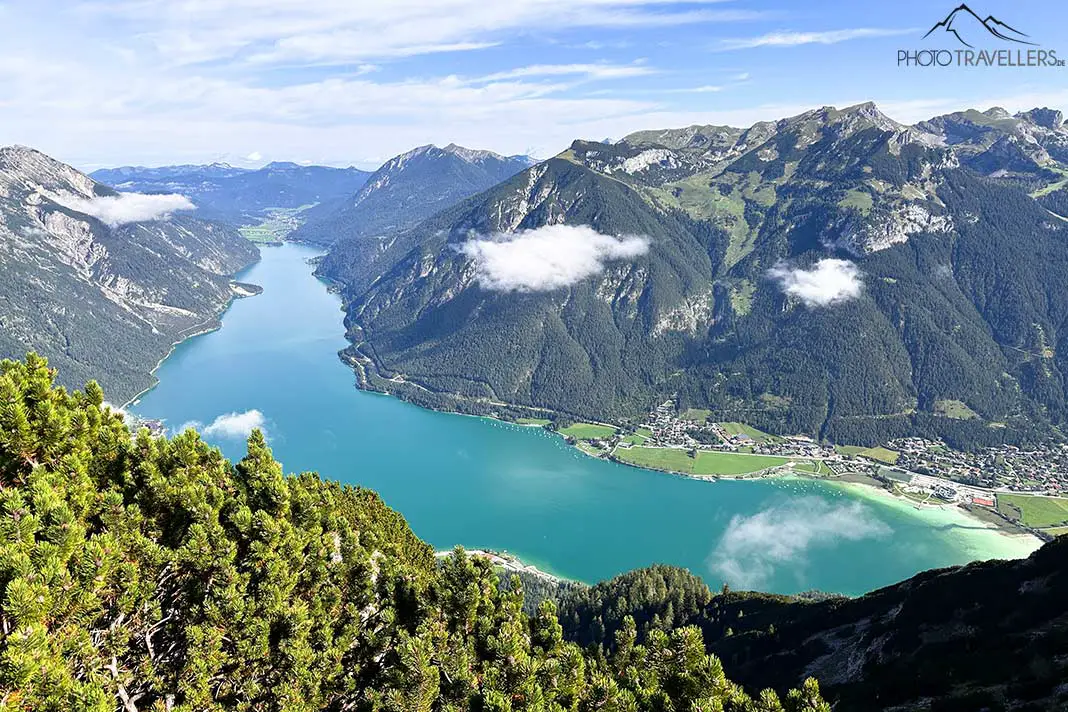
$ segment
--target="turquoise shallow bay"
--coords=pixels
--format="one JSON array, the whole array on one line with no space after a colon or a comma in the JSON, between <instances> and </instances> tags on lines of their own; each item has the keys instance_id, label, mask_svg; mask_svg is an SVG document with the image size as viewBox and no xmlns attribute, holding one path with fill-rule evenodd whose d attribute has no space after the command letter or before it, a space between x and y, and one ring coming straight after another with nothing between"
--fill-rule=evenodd
<instances>
[{"instance_id":1,"label":"turquoise shallow bay","mask_svg":"<svg viewBox=\"0 0 1068 712\"><path fill-rule=\"evenodd\" d=\"M356 390L352 371L336 355L345 345L339 299L314 277L306 260L318 253L305 246L263 247L263 260L239 277L264 287L262 295L235 301L223 318L223 328L179 345L157 370L160 383L132 407L143 417L162 418L172 430L192 421L205 426L228 414L259 410L274 453L289 472L316 470L329 478L374 489L409 521L416 533L439 549L456 545L507 550L548 571L590 582L658 561L687 567L718 587L726 578L732 585L787 592L815 589L856 594L905 578L921 570L995 556L1024 556L1035 543L1003 537L952 511L917 512L910 506L840 486L801 480L709 483L648 472L586 457L541 429L425 410L386 396ZM244 454L243 438L214 427L208 439L234 459Z\"/></svg>"}]
</instances>

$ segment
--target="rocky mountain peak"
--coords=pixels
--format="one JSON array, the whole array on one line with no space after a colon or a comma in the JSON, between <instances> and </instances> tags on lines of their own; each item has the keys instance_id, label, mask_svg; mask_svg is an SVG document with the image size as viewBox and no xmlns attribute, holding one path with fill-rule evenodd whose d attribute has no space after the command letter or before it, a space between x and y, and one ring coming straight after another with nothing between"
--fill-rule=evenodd
<instances>
[{"instance_id":1,"label":"rocky mountain peak","mask_svg":"<svg viewBox=\"0 0 1068 712\"><path fill-rule=\"evenodd\" d=\"M634 146L659 146L670 149L694 149L723 147L733 145L741 134L743 129L722 125L692 125L688 127L677 129L651 130L635 132L624 137L620 142Z\"/></svg>"},{"instance_id":2,"label":"rocky mountain peak","mask_svg":"<svg viewBox=\"0 0 1068 712\"><path fill-rule=\"evenodd\" d=\"M988 109L980 113L992 119L1007 119L1012 118L1011 114L1006 110L1004 108L995 106Z\"/></svg>"},{"instance_id":3,"label":"rocky mountain peak","mask_svg":"<svg viewBox=\"0 0 1068 712\"><path fill-rule=\"evenodd\" d=\"M500 160L506 160L503 156L488 150L483 150L471 149L458 145L454 143L450 143L442 150L446 153L452 154L469 163L475 163L484 161L489 159Z\"/></svg>"},{"instance_id":4,"label":"rocky mountain peak","mask_svg":"<svg viewBox=\"0 0 1068 712\"><path fill-rule=\"evenodd\" d=\"M904 130L905 127L887 116L879 110L875 103L870 101L838 109L832 106L825 106L813 113L824 123L839 126L843 126L851 130L859 130L873 126L886 131L898 132Z\"/></svg>"},{"instance_id":5,"label":"rocky mountain peak","mask_svg":"<svg viewBox=\"0 0 1068 712\"><path fill-rule=\"evenodd\" d=\"M92 197L109 191L77 170L34 149L19 145L0 148L0 195L9 195L16 191L26 193L44 192L53 193L69 193L84 197Z\"/></svg>"},{"instance_id":6,"label":"rocky mountain peak","mask_svg":"<svg viewBox=\"0 0 1068 712\"><path fill-rule=\"evenodd\" d=\"M1058 130L1062 128L1064 123L1064 116L1061 111L1048 108L1034 108L1034 109L1016 114L1015 118L1026 121L1041 127L1053 130Z\"/></svg>"}]
</instances>

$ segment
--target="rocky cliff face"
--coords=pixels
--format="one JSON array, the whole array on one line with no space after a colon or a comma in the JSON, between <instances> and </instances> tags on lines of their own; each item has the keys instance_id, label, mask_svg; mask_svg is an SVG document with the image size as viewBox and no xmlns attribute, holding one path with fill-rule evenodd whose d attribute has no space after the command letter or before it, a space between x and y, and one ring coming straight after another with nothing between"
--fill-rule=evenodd
<instances>
[{"instance_id":1,"label":"rocky cliff face","mask_svg":"<svg viewBox=\"0 0 1068 712\"><path fill-rule=\"evenodd\" d=\"M151 384L149 372L174 342L211 325L232 296L229 276L257 258L256 248L229 227L196 219L176 210L190 207L179 198L120 193L43 154L24 147L0 148L0 252L3 256L0 285L0 354L17 358L34 349L62 368L68 386L81 386L88 378L96 378L120 397L126 398Z\"/></svg>"}]
</instances>

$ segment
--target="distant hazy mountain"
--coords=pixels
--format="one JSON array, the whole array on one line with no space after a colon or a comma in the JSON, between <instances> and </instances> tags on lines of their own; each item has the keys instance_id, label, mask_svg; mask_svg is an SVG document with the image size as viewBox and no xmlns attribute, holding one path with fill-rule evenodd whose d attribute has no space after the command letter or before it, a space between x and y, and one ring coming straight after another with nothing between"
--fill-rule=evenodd
<instances>
[{"instance_id":1,"label":"distant hazy mountain","mask_svg":"<svg viewBox=\"0 0 1068 712\"><path fill-rule=\"evenodd\" d=\"M258 222L270 208L292 208L327 203L349 196L363 185L370 173L354 168L334 168L318 166L304 166L293 163L277 162L255 170L236 168L225 164L168 166L159 168L125 167L93 171L91 177L116 189L149 193L178 193L188 196L197 206L201 216L239 224Z\"/></svg>"},{"instance_id":2,"label":"distant hazy mountain","mask_svg":"<svg viewBox=\"0 0 1068 712\"><path fill-rule=\"evenodd\" d=\"M470 196L483 191L532 165L533 160L525 156L504 157L488 151L472 150L451 144L443 148L430 145L419 147L391 159L370 176L363 187L346 203L310 213L306 224L293 234L293 238L326 245L343 240L361 240L368 238L376 240L375 247L379 238L413 226L422 220Z\"/></svg>"},{"instance_id":3,"label":"distant hazy mountain","mask_svg":"<svg viewBox=\"0 0 1068 712\"><path fill-rule=\"evenodd\" d=\"M614 144L577 141L565 152L386 241L374 264L342 242L320 266L325 275L345 283L353 355L370 359L389 381L373 378L370 385L438 406L485 410L502 401L603 418L633 416L670 395L779 432L805 432L852 442L873 442L906 432L942 435L961 445L1028 437L1068 418L1064 379L1068 362L1068 222L1052 214L1068 203L1068 134L1057 111L1040 109L1012 116L999 109L948 115L914 126L899 125L869 103L840 110L829 107L743 129L713 126L637 133Z\"/></svg>"},{"instance_id":4,"label":"distant hazy mountain","mask_svg":"<svg viewBox=\"0 0 1068 712\"><path fill-rule=\"evenodd\" d=\"M257 259L257 249L230 227L193 217L187 201L177 196L152 196L121 194L62 163L25 147L0 148L0 356L20 358L33 349L59 367L63 384L80 387L88 379L98 379L115 398L125 399L152 384L151 370L174 342L189 334L212 325L233 294L228 276Z\"/></svg>"}]
</instances>

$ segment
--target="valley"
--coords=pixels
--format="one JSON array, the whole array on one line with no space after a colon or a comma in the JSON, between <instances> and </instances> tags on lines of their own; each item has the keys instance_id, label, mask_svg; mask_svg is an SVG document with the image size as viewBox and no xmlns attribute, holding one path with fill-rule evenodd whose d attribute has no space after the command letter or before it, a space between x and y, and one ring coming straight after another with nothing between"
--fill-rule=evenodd
<instances>
[{"instance_id":1,"label":"valley","mask_svg":"<svg viewBox=\"0 0 1068 712\"><path fill-rule=\"evenodd\" d=\"M79 0L59 13L46 2L0 0L0 510L0 712L1065 712L1068 708L1068 131L1064 77L1068 6L1048 0L938 8L922 2L794 4L771 0L364 1L234 0Z\"/></svg>"},{"instance_id":2,"label":"valley","mask_svg":"<svg viewBox=\"0 0 1068 712\"><path fill-rule=\"evenodd\" d=\"M756 584L754 580L733 579L725 565L736 557L755 563L767 561L760 548L728 553L723 547L727 532L800 503L850 519L866 533L855 539L835 535L808 543L803 561L774 561L760 587L787 593L814 588L858 594L925 568L996 556L1021 556L1038 545L1035 539L1007 537L951 509L916 509L903 501L871 496L845 485L799 477L707 482L669 476L588 457L542 427L429 411L392 398L354 388L354 374L336 355L344 346L341 300L311 275L309 260L320 252L297 244L263 248L263 260L238 278L262 285L263 294L234 303L222 318L223 328L180 345L156 372L161 382L130 408L141 417L161 419L171 433L193 424L229 456L241 455L248 426L262 427L287 471L316 470L343 482L374 488L411 522L416 532L440 550L457 544L508 552L544 571L591 583L638 566L662 561L686 566L714 586ZM606 430L576 425L567 433L584 437L604 435ZM818 519L791 513L800 528L818 527ZM859 562L847 569L834 565L842 556Z\"/></svg>"}]
</instances>

